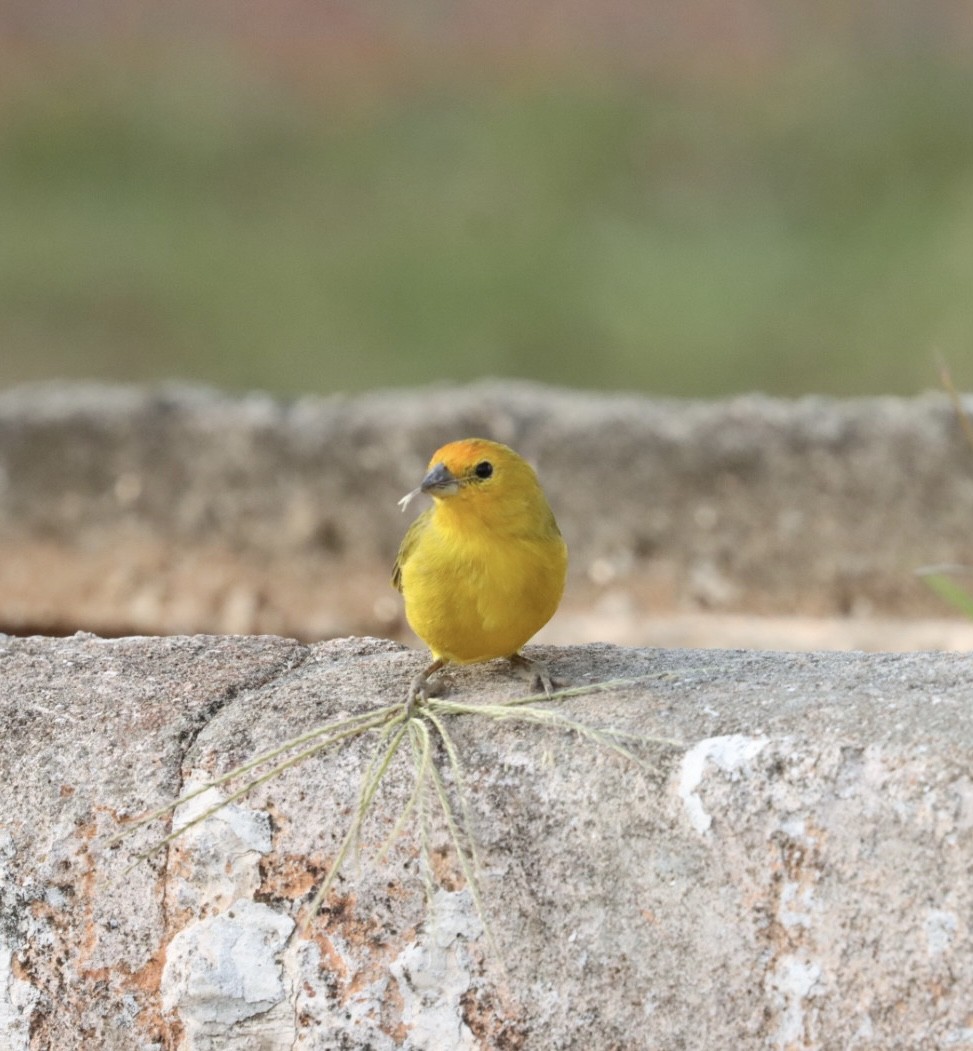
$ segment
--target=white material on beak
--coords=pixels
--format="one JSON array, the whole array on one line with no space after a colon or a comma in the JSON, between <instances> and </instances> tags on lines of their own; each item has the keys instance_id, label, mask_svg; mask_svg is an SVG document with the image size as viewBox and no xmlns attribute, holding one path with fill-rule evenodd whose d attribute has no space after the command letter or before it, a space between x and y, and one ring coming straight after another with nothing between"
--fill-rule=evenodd
<instances>
[{"instance_id":1,"label":"white material on beak","mask_svg":"<svg viewBox=\"0 0 973 1051\"><path fill-rule=\"evenodd\" d=\"M401 511L404 513L413 499L421 493L422 489L418 487L407 494L398 501Z\"/></svg>"}]
</instances>

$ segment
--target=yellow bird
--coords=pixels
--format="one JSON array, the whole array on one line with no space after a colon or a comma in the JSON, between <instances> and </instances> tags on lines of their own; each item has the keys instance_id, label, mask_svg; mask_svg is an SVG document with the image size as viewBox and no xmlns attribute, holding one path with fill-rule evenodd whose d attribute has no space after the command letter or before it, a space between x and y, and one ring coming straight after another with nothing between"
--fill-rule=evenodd
<instances>
[{"instance_id":1,"label":"yellow bird","mask_svg":"<svg viewBox=\"0 0 973 1051\"><path fill-rule=\"evenodd\" d=\"M433 660L411 683L408 704L427 696L428 678L448 663L467 664L505 656L521 668L528 668L548 693L552 684L544 666L521 655L518 650L552 617L562 597L567 564L567 548L533 468L511 448L490 440L471 438L444 445L433 456L420 486L400 501L404 511L413 497L426 492L435 502L413 522L402 542L393 568L392 583L403 595L407 620L414 631L430 648Z\"/></svg>"}]
</instances>

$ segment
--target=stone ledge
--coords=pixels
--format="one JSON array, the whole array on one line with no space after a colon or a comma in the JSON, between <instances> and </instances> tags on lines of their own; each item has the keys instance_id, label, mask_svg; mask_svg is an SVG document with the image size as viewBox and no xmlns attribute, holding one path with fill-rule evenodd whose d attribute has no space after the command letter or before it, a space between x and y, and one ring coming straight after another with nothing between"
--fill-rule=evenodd
<instances>
[{"instance_id":1,"label":"stone ledge","mask_svg":"<svg viewBox=\"0 0 973 1051\"><path fill-rule=\"evenodd\" d=\"M395 502L415 485L429 456L444 441L475 433L509 442L538 465L571 551L572 569L564 609L578 612L625 607L634 626L642 616L707 611L764 615L942 617L950 611L913 573L929 563L973 563L973 458L947 397L783 400L753 395L719 402L688 402L561 390L523 383L486 383L285 402L263 395L236 397L191 387L135 388L62 384L0 391L0 630L61 634L84 628L104 634L273 633L309 639L345 634L407 635L387 575L406 524Z\"/></svg>"},{"instance_id":2,"label":"stone ledge","mask_svg":"<svg viewBox=\"0 0 973 1051\"><path fill-rule=\"evenodd\" d=\"M393 764L363 838L362 863L349 863L308 935L293 926L343 836L370 748L362 741L295 767L123 876L132 853L160 834L161 824L109 849L119 819L163 804L182 790L324 721L399 698L422 657L391 642L352 638L308 647L275 637L0 639L0 1019L10 1051L153 1048L526 1048L593 1049L942 1048L972 1040L973 788L969 658L957 655L768 654L733 651L628 650L604 645L537 651L572 683L640 677L638 685L556 703L590 724L679 739L680 748L651 752L647 770L563 731L461 717L452 720L482 860L491 948L438 825L431 835L438 887L431 911L425 904L414 821L383 863L375 853L410 797L413 770L405 757ZM498 664L459 670L452 683L455 695L483 701L520 690Z\"/></svg>"}]
</instances>

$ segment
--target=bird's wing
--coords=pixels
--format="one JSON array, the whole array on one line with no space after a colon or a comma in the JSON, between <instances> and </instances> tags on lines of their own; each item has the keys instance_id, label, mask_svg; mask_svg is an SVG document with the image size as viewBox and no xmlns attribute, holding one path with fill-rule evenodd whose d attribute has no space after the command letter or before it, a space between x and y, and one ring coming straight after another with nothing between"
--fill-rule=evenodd
<instances>
[{"instance_id":1,"label":"bird's wing","mask_svg":"<svg viewBox=\"0 0 973 1051\"><path fill-rule=\"evenodd\" d=\"M414 550L422 533L427 526L433 512L434 508L429 508L416 518L404 536L394 563L392 572L391 583L397 590L402 591L402 569Z\"/></svg>"}]
</instances>

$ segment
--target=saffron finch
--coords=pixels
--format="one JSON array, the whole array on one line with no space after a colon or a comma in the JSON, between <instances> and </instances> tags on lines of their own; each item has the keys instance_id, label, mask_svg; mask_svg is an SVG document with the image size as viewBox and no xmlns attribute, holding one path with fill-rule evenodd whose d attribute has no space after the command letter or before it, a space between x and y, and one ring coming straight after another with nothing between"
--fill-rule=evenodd
<instances>
[{"instance_id":1,"label":"saffron finch","mask_svg":"<svg viewBox=\"0 0 973 1051\"><path fill-rule=\"evenodd\" d=\"M543 665L520 654L521 647L552 617L562 597L567 564L567 548L533 468L511 448L489 440L472 438L446 444L433 455L420 486L400 501L404 511L413 497L423 492L433 497L434 505L417 517L404 536L393 568L392 583L403 594L406 618L416 634L429 646L433 660L411 683L407 705L427 696L429 678L448 663L467 664L504 656L523 669L528 669L548 693L552 683Z\"/></svg>"}]
</instances>

